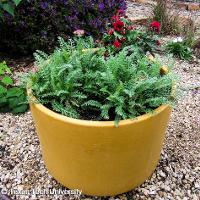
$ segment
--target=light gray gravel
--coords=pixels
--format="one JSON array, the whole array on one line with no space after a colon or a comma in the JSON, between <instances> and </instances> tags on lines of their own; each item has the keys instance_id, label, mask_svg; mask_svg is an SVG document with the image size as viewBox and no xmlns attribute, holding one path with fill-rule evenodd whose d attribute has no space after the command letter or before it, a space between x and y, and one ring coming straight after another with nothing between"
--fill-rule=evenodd
<instances>
[{"instance_id":1,"label":"light gray gravel","mask_svg":"<svg viewBox=\"0 0 200 200\"><path fill-rule=\"evenodd\" d=\"M146 17L150 17L152 13L152 6L148 4L142 4L130 1L127 1L128 6L126 7L128 8L127 11L127 16L130 18L137 19L141 19L145 17L146 19Z\"/></svg>"},{"instance_id":2,"label":"light gray gravel","mask_svg":"<svg viewBox=\"0 0 200 200\"><path fill-rule=\"evenodd\" d=\"M127 11L127 16L132 19L137 20L144 19L144 18L148 19L148 18L152 17L153 12L153 8L154 4L143 4L132 1L134 0L131 0L127 1L128 8ZM170 8L174 8L176 9L170 9L171 13L169 15L171 16L172 14L176 15L175 14L179 16L182 22L183 21L184 23L185 19L183 18L191 18L195 23L197 27L200 27L200 10L194 11L180 10L176 10L178 9L173 6Z\"/></svg>"}]
</instances>

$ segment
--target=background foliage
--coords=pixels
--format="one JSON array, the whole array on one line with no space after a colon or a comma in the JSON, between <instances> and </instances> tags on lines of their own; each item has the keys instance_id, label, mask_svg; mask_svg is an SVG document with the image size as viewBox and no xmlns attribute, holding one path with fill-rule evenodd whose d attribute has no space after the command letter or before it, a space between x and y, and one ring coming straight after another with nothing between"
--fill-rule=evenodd
<instances>
[{"instance_id":1,"label":"background foliage","mask_svg":"<svg viewBox=\"0 0 200 200\"><path fill-rule=\"evenodd\" d=\"M118 9L126 9L125 0L23 0L17 8L15 14L14 18L7 13L4 13L5 20L0 25L0 50L5 52L26 53L32 52L37 49L41 49L48 51L54 47L58 36L62 36L63 38L67 38L67 35L72 35L75 30L80 29L84 29L87 34L96 36L102 33L105 29L106 24Z\"/></svg>"}]
</instances>

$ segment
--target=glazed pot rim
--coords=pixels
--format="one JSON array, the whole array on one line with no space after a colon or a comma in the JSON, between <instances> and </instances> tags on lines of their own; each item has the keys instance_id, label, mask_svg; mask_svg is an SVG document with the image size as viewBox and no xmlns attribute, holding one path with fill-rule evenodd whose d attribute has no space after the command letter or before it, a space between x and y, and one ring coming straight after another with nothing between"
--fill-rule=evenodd
<instances>
[{"instance_id":1,"label":"glazed pot rim","mask_svg":"<svg viewBox=\"0 0 200 200\"><path fill-rule=\"evenodd\" d=\"M114 121L98 121L86 120L71 118L55 112L45 106L40 103L32 103L37 99L33 96L32 91L30 87L27 89L27 93L30 99L34 101L29 103L34 106L36 109L52 118L63 122L81 126L94 127L115 127L115 125ZM138 117L132 119L120 120L119 122L119 127L129 125L147 120L157 115L158 115L170 106L171 105L162 105L160 106L152 111L152 112L138 116Z\"/></svg>"}]
</instances>

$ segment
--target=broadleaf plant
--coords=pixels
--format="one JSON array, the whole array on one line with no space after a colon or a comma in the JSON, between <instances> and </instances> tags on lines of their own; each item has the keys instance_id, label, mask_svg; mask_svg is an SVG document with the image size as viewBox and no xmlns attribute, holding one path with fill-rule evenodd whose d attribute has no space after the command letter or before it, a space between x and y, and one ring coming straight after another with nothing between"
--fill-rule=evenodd
<instances>
[{"instance_id":1,"label":"broadleaf plant","mask_svg":"<svg viewBox=\"0 0 200 200\"><path fill-rule=\"evenodd\" d=\"M0 65L0 112L7 112L18 113L22 113L26 111L28 107L27 103L26 92L24 88L18 86L18 87L13 85L14 83L11 77L10 78L11 72L11 71L9 67L7 66L5 62L1 62Z\"/></svg>"},{"instance_id":2,"label":"broadleaf plant","mask_svg":"<svg viewBox=\"0 0 200 200\"><path fill-rule=\"evenodd\" d=\"M144 56L137 47L133 46L126 47L121 51L115 55L105 56L105 48L93 49L96 45L90 45L90 49L86 49L87 40L81 38L76 41L65 43L62 39L60 47L50 55L40 52L35 53L36 60L35 64L38 68L36 73L31 73L28 80L33 94L38 101L50 109L66 116L78 119L91 120L115 120L116 124L123 119L132 119L143 114L151 112L156 108L163 104L171 104L175 100L171 96L171 92L174 79L174 74L170 71L167 75L160 74L161 66L158 62L150 60L148 57Z\"/></svg>"},{"instance_id":3,"label":"broadleaf plant","mask_svg":"<svg viewBox=\"0 0 200 200\"><path fill-rule=\"evenodd\" d=\"M191 60L192 58L193 52L192 54L192 49L183 41L178 41L176 42L171 42L166 45L166 49L167 51L175 56L181 58L179 59L187 60Z\"/></svg>"}]
</instances>

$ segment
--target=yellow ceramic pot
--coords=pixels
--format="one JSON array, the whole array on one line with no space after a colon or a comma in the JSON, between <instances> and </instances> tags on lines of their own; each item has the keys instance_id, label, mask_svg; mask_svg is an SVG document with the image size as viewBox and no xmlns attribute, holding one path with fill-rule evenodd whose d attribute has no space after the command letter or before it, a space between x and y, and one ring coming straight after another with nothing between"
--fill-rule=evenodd
<instances>
[{"instance_id":1,"label":"yellow ceramic pot","mask_svg":"<svg viewBox=\"0 0 200 200\"><path fill-rule=\"evenodd\" d=\"M119 127L115 127L114 122L100 122L80 120L73 119L63 116L52 111L40 104L32 104L30 106L37 130L42 149L43 158L50 174L62 184L68 188L82 190L83 194L102 196L106 196L115 195L129 191L142 183L151 176L159 160L165 133L169 118L171 109L168 105L164 105L157 108L153 114L147 114L139 117L133 120L124 120L119 123Z\"/></svg>"}]
</instances>

